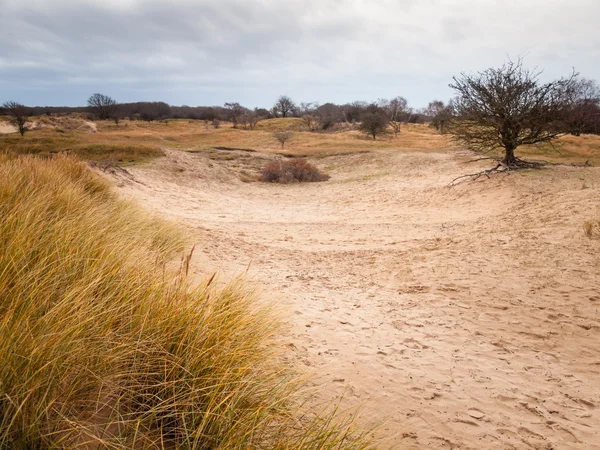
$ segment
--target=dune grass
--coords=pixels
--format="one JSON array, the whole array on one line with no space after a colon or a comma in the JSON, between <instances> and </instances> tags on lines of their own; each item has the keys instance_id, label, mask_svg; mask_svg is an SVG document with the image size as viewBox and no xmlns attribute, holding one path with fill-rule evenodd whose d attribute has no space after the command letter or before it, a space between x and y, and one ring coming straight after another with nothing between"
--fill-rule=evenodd
<instances>
[{"instance_id":1,"label":"dune grass","mask_svg":"<svg viewBox=\"0 0 600 450\"><path fill-rule=\"evenodd\" d=\"M48 157L61 152L77 156L87 161L96 161L113 160L123 164L144 162L157 157L165 155L157 146L134 142L94 142L94 135L87 131L75 131L71 130L58 132L53 129L31 130L22 137L16 134L0 136L0 151L22 154L32 154L44 157Z\"/></svg>"},{"instance_id":2,"label":"dune grass","mask_svg":"<svg viewBox=\"0 0 600 450\"><path fill-rule=\"evenodd\" d=\"M279 362L274 341L278 324L266 307L260 306L240 282L218 290L209 281L194 287L185 280L186 258L178 269L171 261L183 251L183 241L179 230L116 196L108 184L79 161L60 155L49 159L0 154L0 442L0 448L34 449L61 448L159 449L166 448L209 449L244 448L366 448L363 439L349 439L350 424L335 425L331 415L302 420L295 376Z\"/></svg>"}]
</instances>

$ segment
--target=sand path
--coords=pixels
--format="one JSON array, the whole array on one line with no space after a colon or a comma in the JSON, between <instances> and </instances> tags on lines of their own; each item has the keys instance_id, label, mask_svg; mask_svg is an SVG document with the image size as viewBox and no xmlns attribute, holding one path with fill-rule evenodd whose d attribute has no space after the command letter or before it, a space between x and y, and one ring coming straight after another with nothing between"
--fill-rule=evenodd
<instances>
[{"instance_id":1,"label":"sand path","mask_svg":"<svg viewBox=\"0 0 600 450\"><path fill-rule=\"evenodd\" d=\"M333 176L328 183L283 186L240 182L236 174L256 168L267 155L234 152L222 161L178 151L167 151L167 158L131 171L135 180L119 179L122 192L187 225L198 246L192 267L198 275L217 270L229 276L249 268L249 277L259 282L267 296L286 307L291 325L282 340L290 357L315 372L323 384L320 392L324 399L345 393L345 404L362 404L363 421L385 421L380 430L402 448L600 448L600 242L583 236L582 223L600 216L600 170L559 167L447 188L449 180L475 167L463 165L467 154L378 152L324 158L316 162Z\"/></svg>"}]
</instances>

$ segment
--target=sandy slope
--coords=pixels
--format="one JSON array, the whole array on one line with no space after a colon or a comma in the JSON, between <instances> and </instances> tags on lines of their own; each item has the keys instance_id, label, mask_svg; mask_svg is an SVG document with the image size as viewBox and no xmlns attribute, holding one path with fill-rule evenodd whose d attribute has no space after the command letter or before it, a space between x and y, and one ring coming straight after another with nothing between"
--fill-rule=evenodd
<instances>
[{"instance_id":1,"label":"sandy slope","mask_svg":"<svg viewBox=\"0 0 600 450\"><path fill-rule=\"evenodd\" d=\"M0 121L0 134L9 134L18 132L17 128L11 124L12 123Z\"/></svg>"},{"instance_id":2,"label":"sandy slope","mask_svg":"<svg viewBox=\"0 0 600 450\"><path fill-rule=\"evenodd\" d=\"M186 224L199 245L193 264L197 274L220 270L231 276L250 267L249 276L262 284L266 294L289 308L290 330L281 340L291 358L313 370L322 379L324 400L345 392L345 404L361 404L364 421L386 421L380 430L403 448L600 448L600 256L600 243L583 236L582 222L599 217L600 170L559 167L447 188L449 180L476 167L464 164L467 154L379 152L326 158L316 162L333 176L328 183L287 186L240 182L236 174L251 172L269 156L235 152L220 160L169 150L167 158L131 172L135 181L124 177L117 180L125 194Z\"/></svg>"}]
</instances>

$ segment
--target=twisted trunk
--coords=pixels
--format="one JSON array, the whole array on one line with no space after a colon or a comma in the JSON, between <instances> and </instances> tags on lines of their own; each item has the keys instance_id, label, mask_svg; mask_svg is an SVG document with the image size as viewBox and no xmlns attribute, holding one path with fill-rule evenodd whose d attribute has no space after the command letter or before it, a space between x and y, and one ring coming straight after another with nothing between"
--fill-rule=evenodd
<instances>
[{"instance_id":1,"label":"twisted trunk","mask_svg":"<svg viewBox=\"0 0 600 450\"><path fill-rule=\"evenodd\" d=\"M506 146L505 149L505 156L503 161L502 161L505 165L510 166L515 165L517 161L514 152L515 147L511 146Z\"/></svg>"}]
</instances>

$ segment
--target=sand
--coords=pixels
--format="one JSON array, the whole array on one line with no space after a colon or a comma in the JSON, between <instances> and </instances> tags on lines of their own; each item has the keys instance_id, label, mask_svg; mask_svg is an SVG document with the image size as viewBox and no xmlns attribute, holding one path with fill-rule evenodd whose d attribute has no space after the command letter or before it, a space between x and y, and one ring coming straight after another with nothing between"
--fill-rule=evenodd
<instances>
[{"instance_id":1,"label":"sand","mask_svg":"<svg viewBox=\"0 0 600 450\"><path fill-rule=\"evenodd\" d=\"M388 436L382 447L392 444L404 448L500 448L579 449L600 448L600 266L600 241L588 238L583 231L584 221L600 218L600 169L556 167L539 171L515 173L449 188L448 181L485 164L464 164L472 155L460 151L408 153L386 150L314 160L333 177L327 183L282 185L242 182L272 155L225 151L222 158L165 149L167 157L145 166L131 168L131 177L114 175L123 194L185 225L197 246L191 268L198 277L218 270L225 279L243 271L260 285L264 296L282 306L290 326L280 338L288 358L316 375L321 400L328 401L344 393L343 406L361 405L361 424L379 424L378 436Z\"/></svg>"},{"instance_id":2,"label":"sand","mask_svg":"<svg viewBox=\"0 0 600 450\"><path fill-rule=\"evenodd\" d=\"M0 134L9 134L18 132L17 128L10 123L8 122L0 121Z\"/></svg>"}]
</instances>

